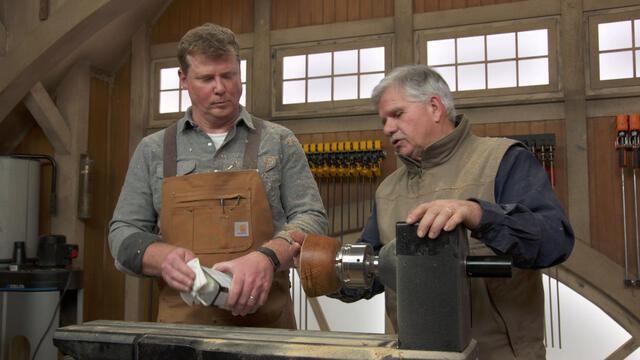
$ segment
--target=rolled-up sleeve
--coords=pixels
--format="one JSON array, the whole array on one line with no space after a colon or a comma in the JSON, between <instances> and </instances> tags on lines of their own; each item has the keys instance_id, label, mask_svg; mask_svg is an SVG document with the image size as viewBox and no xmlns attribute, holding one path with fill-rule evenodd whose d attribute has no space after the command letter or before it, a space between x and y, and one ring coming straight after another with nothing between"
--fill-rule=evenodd
<instances>
[{"instance_id":1,"label":"rolled-up sleeve","mask_svg":"<svg viewBox=\"0 0 640 360\"><path fill-rule=\"evenodd\" d=\"M109 228L109 234L108 239L111 252L117 269L133 275L142 275L142 256L149 245L159 239L157 224L158 215L153 205L152 178L150 153L151 153L150 145L143 140L138 146L130 162L126 177Z\"/></svg>"},{"instance_id":2,"label":"rolled-up sleeve","mask_svg":"<svg viewBox=\"0 0 640 360\"><path fill-rule=\"evenodd\" d=\"M300 230L307 233L326 234L328 225L326 212L315 180L310 170L307 159L299 142L292 133L283 134L281 159L282 163L282 169L280 189L280 198L286 217L286 223L283 227L282 231L295 230Z\"/></svg>"}]
</instances>

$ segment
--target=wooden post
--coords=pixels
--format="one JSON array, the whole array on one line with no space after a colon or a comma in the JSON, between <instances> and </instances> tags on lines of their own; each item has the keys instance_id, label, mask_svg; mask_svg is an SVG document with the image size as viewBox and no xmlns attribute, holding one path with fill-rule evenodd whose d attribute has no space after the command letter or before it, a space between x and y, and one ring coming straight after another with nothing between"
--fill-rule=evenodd
<instances>
[{"instance_id":1,"label":"wooden post","mask_svg":"<svg viewBox=\"0 0 640 360\"><path fill-rule=\"evenodd\" d=\"M272 69L271 64L270 48L271 42L270 36L271 0L265 0L263 1L256 1L254 5L254 39L253 62L253 71L252 75L253 79L252 104L252 113L257 116L266 119L270 119L271 115L271 99L273 95L272 91L271 78ZM255 94L260 94L260 96L255 96Z\"/></svg>"},{"instance_id":2,"label":"wooden post","mask_svg":"<svg viewBox=\"0 0 640 360\"><path fill-rule=\"evenodd\" d=\"M72 67L55 91L56 99L56 104L69 129L69 154L55 153L55 159L58 165L58 215L52 217L51 226L52 233L65 235L68 243L80 245L81 250L84 246L84 233L85 227L83 222L77 218L77 200L79 183L78 174L80 154L87 153L89 105L90 81L90 64L86 62L81 62ZM79 256L74 265L83 269L83 251L79 251Z\"/></svg>"},{"instance_id":3,"label":"wooden post","mask_svg":"<svg viewBox=\"0 0 640 360\"><path fill-rule=\"evenodd\" d=\"M143 137L145 128L148 124L150 95L149 97L150 65L150 38L148 25L144 23L133 36L131 46L132 51L131 58L131 92L129 138L129 156L132 156L138 144ZM145 319L145 300L149 301L149 294L145 290L145 282L153 281L131 276L125 276L124 303L124 319L128 321L152 321L155 319Z\"/></svg>"},{"instance_id":4,"label":"wooden post","mask_svg":"<svg viewBox=\"0 0 640 360\"><path fill-rule=\"evenodd\" d=\"M565 35L560 37L561 81L565 86L565 115L568 183L568 214L577 238L590 244L590 219L589 196L584 195L589 193L587 146L587 121L585 91L585 63L583 46L584 42L583 5L583 0L563 0L561 7L561 26L560 33Z\"/></svg>"},{"instance_id":5,"label":"wooden post","mask_svg":"<svg viewBox=\"0 0 640 360\"><path fill-rule=\"evenodd\" d=\"M414 62L413 49L413 13L412 0L394 0L394 19L395 55L393 65L394 67L411 64Z\"/></svg>"}]
</instances>

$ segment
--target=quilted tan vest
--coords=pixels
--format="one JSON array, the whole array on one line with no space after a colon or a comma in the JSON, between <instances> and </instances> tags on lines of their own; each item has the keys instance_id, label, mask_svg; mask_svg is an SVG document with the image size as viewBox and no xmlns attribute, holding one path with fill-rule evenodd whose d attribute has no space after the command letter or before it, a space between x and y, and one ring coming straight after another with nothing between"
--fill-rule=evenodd
<instances>
[{"instance_id":1,"label":"quilted tan vest","mask_svg":"<svg viewBox=\"0 0 640 360\"><path fill-rule=\"evenodd\" d=\"M409 211L419 204L439 199L467 199L471 197L494 202L494 182L501 161L507 149L515 143L511 140L499 138L480 138L471 134L468 122L463 119L452 133L426 149L420 167L409 165L398 169L383 181L376 192L377 216L381 240L384 245L395 239L395 222L404 221ZM501 279L471 278L472 336L479 342L480 359L542 359L546 356L543 341L544 297L540 271L513 268L513 278ZM393 326L397 327L395 291L386 289L386 309ZM476 239L470 238L469 243L470 255L494 255L493 251Z\"/></svg>"}]
</instances>

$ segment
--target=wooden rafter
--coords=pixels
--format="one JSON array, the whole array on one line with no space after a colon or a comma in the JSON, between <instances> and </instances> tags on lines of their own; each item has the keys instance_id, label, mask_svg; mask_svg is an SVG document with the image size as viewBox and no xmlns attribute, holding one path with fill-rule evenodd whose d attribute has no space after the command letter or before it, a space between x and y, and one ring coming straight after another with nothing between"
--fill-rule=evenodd
<instances>
[{"instance_id":1,"label":"wooden rafter","mask_svg":"<svg viewBox=\"0 0 640 360\"><path fill-rule=\"evenodd\" d=\"M46 21L41 22L4 55L0 59L0 91L0 123L9 112L39 80L46 76L50 69L51 64L55 64L61 61L101 29L115 19L131 9L131 3L127 0L67 0L62 7L51 13Z\"/></svg>"},{"instance_id":2,"label":"wooden rafter","mask_svg":"<svg viewBox=\"0 0 640 360\"><path fill-rule=\"evenodd\" d=\"M55 150L57 154L70 154L71 135L69 127L60 112L44 87L39 81L29 92L29 94L25 97L24 102L27 107L45 134Z\"/></svg>"}]
</instances>

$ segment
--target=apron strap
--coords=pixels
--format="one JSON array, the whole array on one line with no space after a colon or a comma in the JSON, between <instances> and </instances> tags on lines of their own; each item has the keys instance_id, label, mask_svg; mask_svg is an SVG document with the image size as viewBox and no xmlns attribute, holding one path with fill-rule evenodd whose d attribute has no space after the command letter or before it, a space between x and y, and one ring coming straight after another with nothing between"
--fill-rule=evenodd
<instances>
[{"instance_id":1,"label":"apron strap","mask_svg":"<svg viewBox=\"0 0 640 360\"><path fill-rule=\"evenodd\" d=\"M177 122L169 126L165 131L164 137L163 156L163 177L166 178L175 176L177 172L177 138L176 140L177 132Z\"/></svg>"},{"instance_id":2,"label":"apron strap","mask_svg":"<svg viewBox=\"0 0 640 360\"><path fill-rule=\"evenodd\" d=\"M175 123L166 128L164 136L163 157L163 177L166 178L176 176L177 172L177 123ZM262 120L252 116L252 120L255 128L255 130L248 130L247 141L244 154L243 165L243 169L257 169L257 161L261 137L261 134L264 124Z\"/></svg>"},{"instance_id":3,"label":"apron strap","mask_svg":"<svg viewBox=\"0 0 640 360\"><path fill-rule=\"evenodd\" d=\"M261 137L261 133L264 126L263 120L256 117L252 116L252 121L254 125L255 130L248 129L247 142L245 149L244 157L243 162L243 169L257 169L257 163L259 148Z\"/></svg>"}]
</instances>

